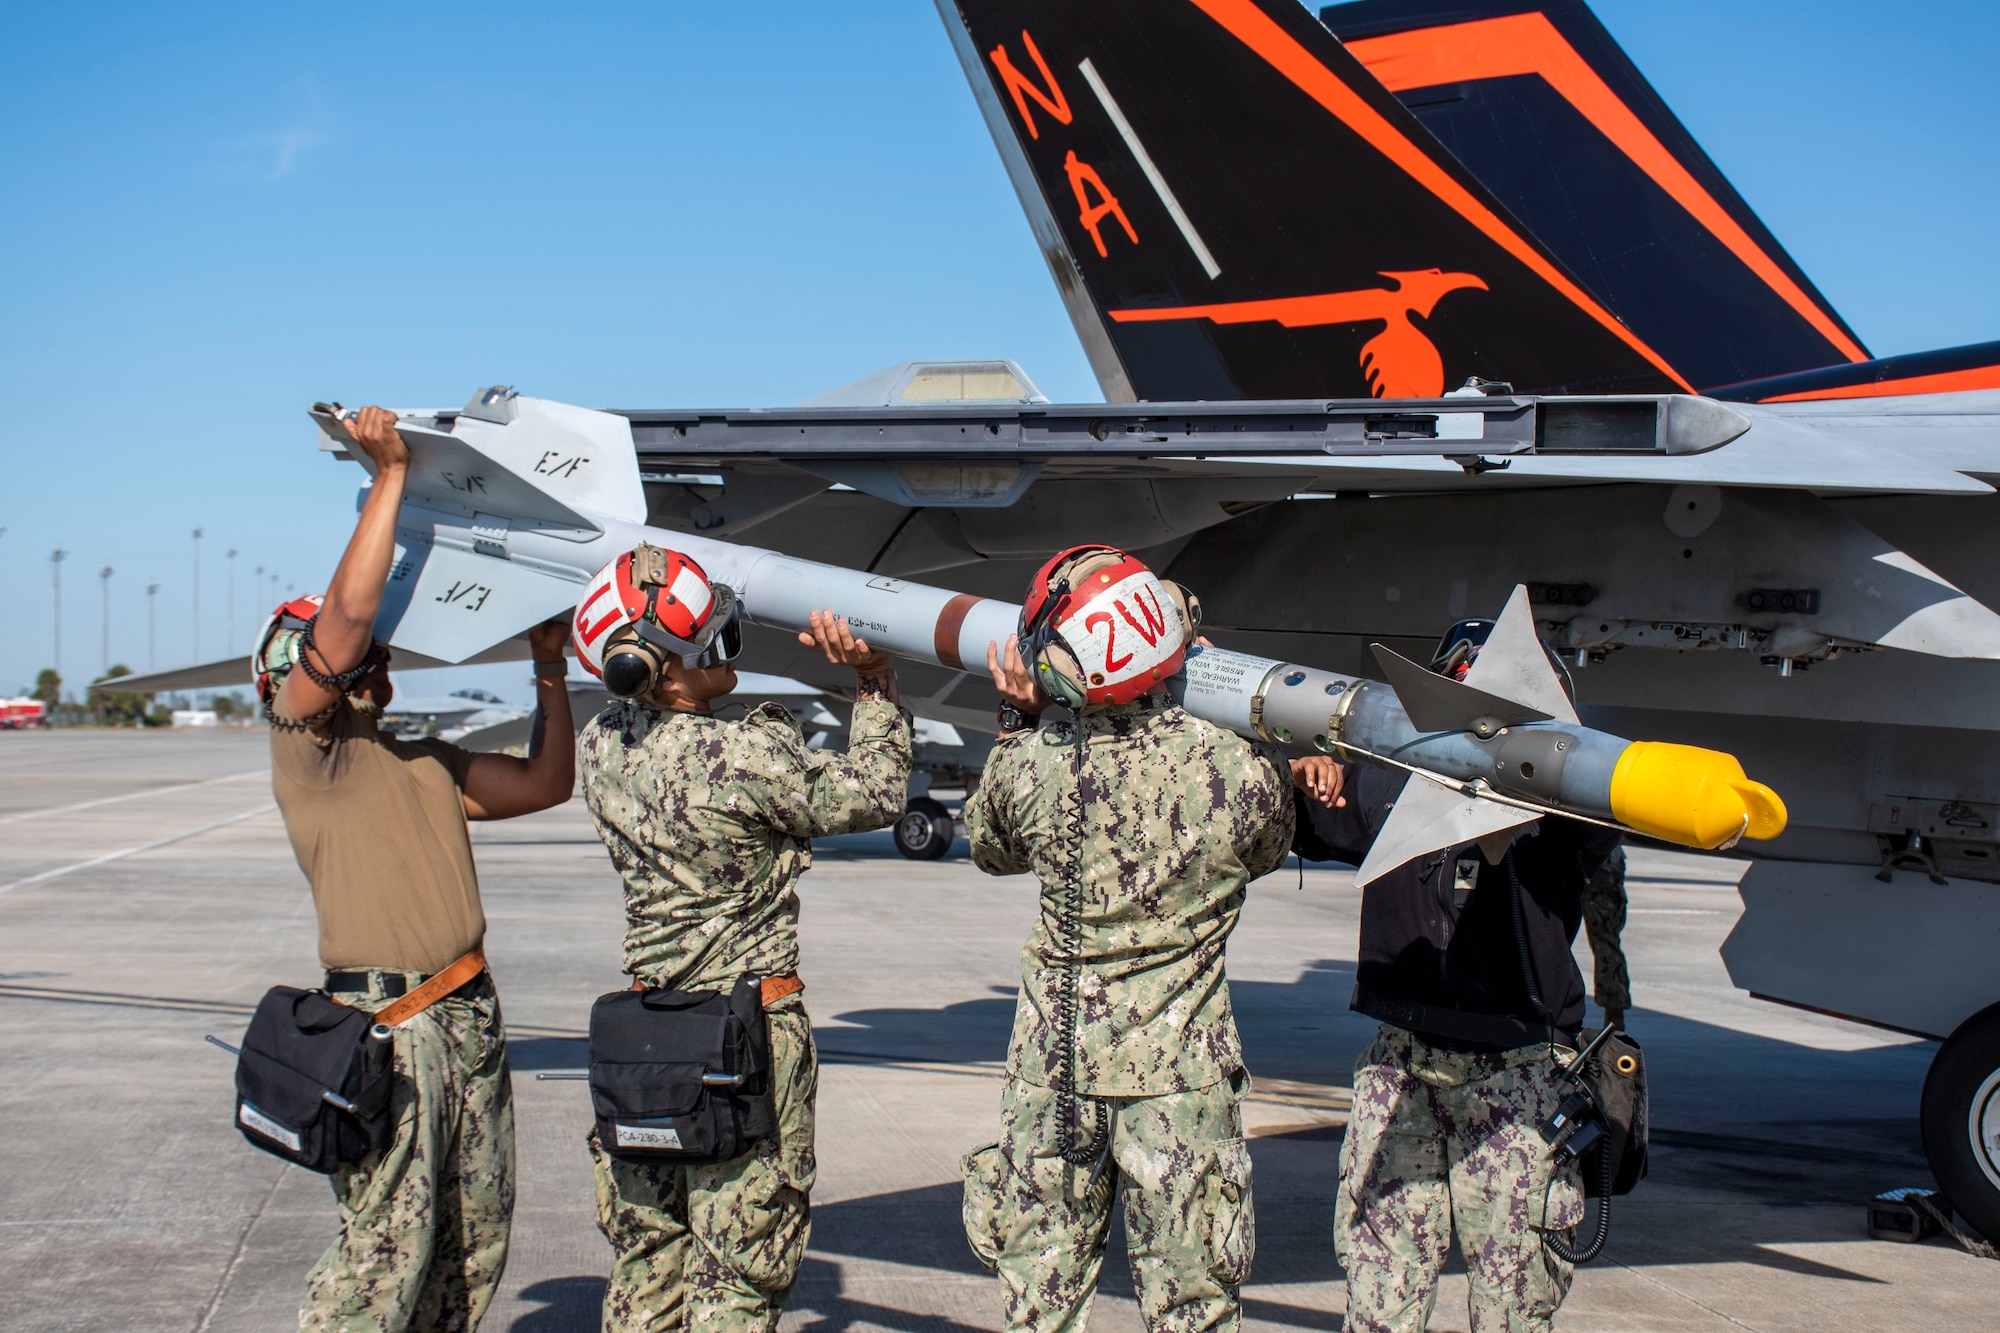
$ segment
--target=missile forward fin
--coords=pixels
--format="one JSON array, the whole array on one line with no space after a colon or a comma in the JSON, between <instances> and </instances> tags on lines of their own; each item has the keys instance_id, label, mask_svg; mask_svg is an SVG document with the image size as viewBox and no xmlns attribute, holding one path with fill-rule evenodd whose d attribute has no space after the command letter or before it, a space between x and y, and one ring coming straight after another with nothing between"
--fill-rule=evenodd
<instances>
[{"instance_id":1,"label":"missile forward fin","mask_svg":"<svg viewBox=\"0 0 2000 1333\"><path fill-rule=\"evenodd\" d=\"M1425 733L1470 731L1483 719L1502 727L1550 719L1552 714L1432 672L1377 642L1369 647L1413 726Z\"/></svg>"},{"instance_id":2,"label":"missile forward fin","mask_svg":"<svg viewBox=\"0 0 2000 1333\"><path fill-rule=\"evenodd\" d=\"M503 391L491 390L479 396L444 429L434 429L405 418L396 427L412 454L406 496L453 513L503 516L514 527L580 541L592 540L604 530L595 515L642 523L648 514L629 423L625 417L512 394L485 401ZM373 472L365 454L353 444L345 426L320 404L310 414L331 445Z\"/></svg>"},{"instance_id":3,"label":"missile forward fin","mask_svg":"<svg viewBox=\"0 0 2000 1333\"><path fill-rule=\"evenodd\" d=\"M1573 725L1580 720L1538 636L1526 587L1517 584L1488 637L1466 673L1464 684L1542 711L1544 716Z\"/></svg>"},{"instance_id":4,"label":"missile forward fin","mask_svg":"<svg viewBox=\"0 0 2000 1333\"><path fill-rule=\"evenodd\" d=\"M544 621L573 612L582 584L525 565L436 542L416 540L407 532L399 532L396 551L374 633L393 648L448 664L460 663Z\"/></svg>"},{"instance_id":5,"label":"missile forward fin","mask_svg":"<svg viewBox=\"0 0 2000 1333\"><path fill-rule=\"evenodd\" d=\"M497 390L479 394L453 422L452 434L553 503L570 512L644 523L648 512L629 419L619 415L526 396L507 396L490 403ZM474 508L512 515L516 510L494 508L462 494L453 498ZM599 529L595 523L585 522L593 537Z\"/></svg>"},{"instance_id":6,"label":"missile forward fin","mask_svg":"<svg viewBox=\"0 0 2000 1333\"><path fill-rule=\"evenodd\" d=\"M1482 851L1493 836L1535 821L1539 816L1510 805L1465 796L1455 787L1414 772L1409 778L1355 876L1356 887L1362 887L1399 866L1430 853L1471 842L1482 842Z\"/></svg>"}]
</instances>

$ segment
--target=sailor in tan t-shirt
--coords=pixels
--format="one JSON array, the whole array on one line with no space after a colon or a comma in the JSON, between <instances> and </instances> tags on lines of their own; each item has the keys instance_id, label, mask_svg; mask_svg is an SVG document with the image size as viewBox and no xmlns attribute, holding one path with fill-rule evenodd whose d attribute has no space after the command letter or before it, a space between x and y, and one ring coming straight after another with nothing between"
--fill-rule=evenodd
<instances>
[{"instance_id":1,"label":"sailor in tan t-shirt","mask_svg":"<svg viewBox=\"0 0 2000 1333\"><path fill-rule=\"evenodd\" d=\"M513 817L567 802L574 790L575 756L563 653L566 619L529 631L539 702L529 759L472 753L438 740L403 741L377 728L392 695L388 648L374 639L410 457L391 413L371 406L351 416L344 425L375 479L325 597L298 599L280 608L263 629L253 663L272 732L273 786L298 863L312 886L329 994L374 1012L438 975L447 993L395 1029L395 1138L386 1150L336 1168L331 1179L342 1217L341 1234L310 1273L299 1325L306 1330L472 1329L489 1305L505 1265L513 1200L513 1133L509 1076L499 1005L481 950L485 925L466 821Z\"/></svg>"}]
</instances>

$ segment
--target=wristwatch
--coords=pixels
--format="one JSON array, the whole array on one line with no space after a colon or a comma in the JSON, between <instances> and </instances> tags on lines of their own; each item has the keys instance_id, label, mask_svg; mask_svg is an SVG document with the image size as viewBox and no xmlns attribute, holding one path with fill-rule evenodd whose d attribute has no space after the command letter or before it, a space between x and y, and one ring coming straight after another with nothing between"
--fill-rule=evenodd
<instances>
[{"instance_id":1,"label":"wristwatch","mask_svg":"<svg viewBox=\"0 0 2000 1333\"><path fill-rule=\"evenodd\" d=\"M1003 702L998 711L997 716L1002 735L1035 728L1039 722L1039 714L1025 713L1010 702Z\"/></svg>"},{"instance_id":2,"label":"wristwatch","mask_svg":"<svg viewBox=\"0 0 2000 1333\"><path fill-rule=\"evenodd\" d=\"M559 658L551 661L537 661L533 663L533 674L537 680L561 681L568 676L568 665L566 659Z\"/></svg>"}]
</instances>

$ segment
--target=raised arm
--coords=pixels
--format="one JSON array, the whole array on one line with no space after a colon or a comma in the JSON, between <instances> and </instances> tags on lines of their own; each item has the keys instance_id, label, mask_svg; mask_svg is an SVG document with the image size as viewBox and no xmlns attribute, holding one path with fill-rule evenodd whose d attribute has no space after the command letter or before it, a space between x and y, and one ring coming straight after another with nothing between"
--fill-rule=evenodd
<instances>
[{"instance_id":1,"label":"raised arm","mask_svg":"<svg viewBox=\"0 0 2000 1333\"><path fill-rule=\"evenodd\" d=\"M481 754L470 763L461 795L467 817L473 820L503 819L546 809L566 802L574 792L576 764L575 732L566 682L567 666L563 651L569 635L567 619L551 620L529 631L537 693L537 705L527 759L497 754Z\"/></svg>"},{"instance_id":2,"label":"raised arm","mask_svg":"<svg viewBox=\"0 0 2000 1333\"><path fill-rule=\"evenodd\" d=\"M395 415L384 409L369 405L345 423L349 435L374 466L374 481L364 500L357 525L331 581L313 627L313 647L306 660L320 675L333 680L359 666L371 653L374 620L380 608L393 555L396 522L407 478L410 451L395 429ZM318 718L342 697L342 689L318 681L305 670L290 671L280 693L280 704L290 716L301 719Z\"/></svg>"},{"instance_id":3,"label":"raised arm","mask_svg":"<svg viewBox=\"0 0 2000 1333\"><path fill-rule=\"evenodd\" d=\"M799 634L800 643L823 652L830 663L852 667L856 674L856 701L846 751L798 751L789 777L768 786L769 815L776 826L795 836L814 837L882 828L895 821L905 810L912 754L911 728L897 704L900 689L890 658L854 635L850 624L829 610L811 612L811 631Z\"/></svg>"}]
</instances>

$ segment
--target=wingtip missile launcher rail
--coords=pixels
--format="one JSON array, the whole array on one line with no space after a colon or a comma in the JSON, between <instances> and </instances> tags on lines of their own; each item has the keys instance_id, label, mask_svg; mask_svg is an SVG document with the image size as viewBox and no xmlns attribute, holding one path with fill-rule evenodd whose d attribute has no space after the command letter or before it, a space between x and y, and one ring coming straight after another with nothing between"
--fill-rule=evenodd
<instances>
[{"instance_id":1,"label":"wingtip missile launcher rail","mask_svg":"<svg viewBox=\"0 0 2000 1333\"><path fill-rule=\"evenodd\" d=\"M1751 421L1729 405L1686 394L1562 396L1517 395L1498 384L1422 399L1337 399L1055 404L920 402L878 408L812 407L742 409L624 410L637 451L656 461L684 457L705 466L726 459L777 458L797 462L931 458L947 450L952 458L1110 458L1439 454L1664 456L1706 453L1741 437Z\"/></svg>"}]
</instances>

